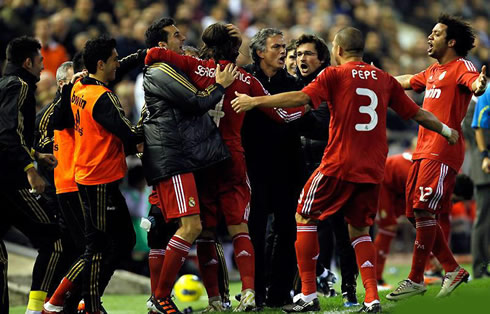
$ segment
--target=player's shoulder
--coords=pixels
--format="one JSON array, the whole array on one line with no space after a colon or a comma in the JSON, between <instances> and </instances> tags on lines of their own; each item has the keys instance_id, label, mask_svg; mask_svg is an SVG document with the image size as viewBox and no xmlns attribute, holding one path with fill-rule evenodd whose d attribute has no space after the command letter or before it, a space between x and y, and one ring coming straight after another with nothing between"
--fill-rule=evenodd
<instances>
[{"instance_id":1,"label":"player's shoulder","mask_svg":"<svg viewBox=\"0 0 490 314\"><path fill-rule=\"evenodd\" d=\"M463 71L478 72L478 71L474 64L469 60L462 57L461 57L457 59L454 64L458 69L459 71Z\"/></svg>"}]
</instances>

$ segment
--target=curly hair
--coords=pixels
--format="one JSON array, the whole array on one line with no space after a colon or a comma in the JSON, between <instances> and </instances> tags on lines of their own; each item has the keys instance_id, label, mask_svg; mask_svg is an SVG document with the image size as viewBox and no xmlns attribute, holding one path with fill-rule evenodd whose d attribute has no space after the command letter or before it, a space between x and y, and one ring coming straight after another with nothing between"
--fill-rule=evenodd
<instances>
[{"instance_id":1,"label":"curly hair","mask_svg":"<svg viewBox=\"0 0 490 314\"><path fill-rule=\"evenodd\" d=\"M457 41L454 47L455 52L458 56L465 57L471 49L475 47L474 43L475 41L475 35L473 29L468 22L464 21L462 18L445 14L441 14L438 19L438 23L443 24L447 26L446 35L446 42L453 39Z\"/></svg>"}]
</instances>

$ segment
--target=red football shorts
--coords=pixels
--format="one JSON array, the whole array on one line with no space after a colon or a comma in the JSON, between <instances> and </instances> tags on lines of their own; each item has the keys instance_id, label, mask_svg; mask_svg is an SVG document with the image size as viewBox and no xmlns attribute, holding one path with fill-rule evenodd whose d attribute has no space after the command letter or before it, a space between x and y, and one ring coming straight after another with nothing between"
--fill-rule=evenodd
<instances>
[{"instance_id":1,"label":"red football shorts","mask_svg":"<svg viewBox=\"0 0 490 314\"><path fill-rule=\"evenodd\" d=\"M346 181L333 177L325 176L317 169L313 173L305 185L302 191L298 202L297 213L303 216L318 220L323 220L340 210L343 210L346 221L355 227L363 227L372 225L378 208L379 184L355 183Z\"/></svg>"},{"instance_id":2,"label":"red football shorts","mask_svg":"<svg viewBox=\"0 0 490 314\"><path fill-rule=\"evenodd\" d=\"M413 209L425 210L434 214L449 213L451 206L451 195L454 189L457 172L444 164L438 161L427 159L414 160L410 169L407 181L406 196L406 213L407 217L414 217Z\"/></svg>"},{"instance_id":3,"label":"red football shorts","mask_svg":"<svg viewBox=\"0 0 490 314\"><path fill-rule=\"evenodd\" d=\"M243 223L247 223L250 209L250 202L251 192L246 170L245 156L242 152L232 151L231 158L213 166L202 170L196 173L201 209L201 219L203 227L212 228L216 227L220 218L224 217L226 225L237 225Z\"/></svg>"},{"instance_id":4,"label":"red football shorts","mask_svg":"<svg viewBox=\"0 0 490 314\"><path fill-rule=\"evenodd\" d=\"M162 180L154 187L157 194L161 211L167 222L173 219L200 213L199 199L193 173L185 173L183 174L175 175L167 179Z\"/></svg>"},{"instance_id":5,"label":"red football shorts","mask_svg":"<svg viewBox=\"0 0 490 314\"><path fill-rule=\"evenodd\" d=\"M384 227L392 225L397 225L397 218L400 216L405 214L405 201L404 197L397 195L392 191L383 183L380 188L378 213L376 217L376 224L380 227Z\"/></svg>"}]
</instances>

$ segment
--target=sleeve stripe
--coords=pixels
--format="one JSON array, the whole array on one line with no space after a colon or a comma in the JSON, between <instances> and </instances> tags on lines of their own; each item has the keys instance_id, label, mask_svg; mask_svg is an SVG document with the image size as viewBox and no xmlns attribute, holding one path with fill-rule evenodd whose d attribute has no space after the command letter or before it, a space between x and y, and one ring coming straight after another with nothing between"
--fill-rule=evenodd
<instances>
[{"instance_id":1,"label":"sleeve stripe","mask_svg":"<svg viewBox=\"0 0 490 314\"><path fill-rule=\"evenodd\" d=\"M129 120L125 117L124 112L120 103L116 95L115 95L111 92L107 92L107 94L109 98L112 102L114 106L118 112L122 120L129 128L133 133L137 133L135 128Z\"/></svg>"},{"instance_id":2,"label":"sleeve stripe","mask_svg":"<svg viewBox=\"0 0 490 314\"><path fill-rule=\"evenodd\" d=\"M20 139L21 145L26 151L31 158L33 158L29 149L26 144L23 133L24 127L24 118L21 109L27 96L28 88L28 86L26 82L19 78L19 82L20 81L22 85L17 104L18 110L18 118L17 135L18 133Z\"/></svg>"},{"instance_id":3,"label":"sleeve stripe","mask_svg":"<svg viewBox=\"0 0 490 314\"><path fill-rule=\"evenodd\" d=\"M186 87L194 93L197 93L197 90L188 80L178 73L168 65L165 63L158 63L151 66L149 67L152 68L157 68L166 73L173 78L179 82L185 87Z\"/></svg>"},{"instance_id":4,"label":"sleeve stripe","mask_svg":"<svg viewBox=\"0 0 490 314\"><path fill-rule=\"evenodd\" d=\"M480 128L481 128L481 123L485 112L490 109L490 105L486 105L488 106L483 107L478 116L478 120L477 127Z\"/></svg>"},{"instance_id":5,"label":"sleeve stripe","mask_svg":"<svg viewBox=\"0 0 490 314\"><path fill-rule=\"evenodd\" d=\"M299 119L302 115L302 113L301 112L297 112L289 114L288 112L283 109L279 108L274 108L277 113L285 122L290 122Z\"/></svg>"},{"instance_id":6,"label":"sleeve stripe","mask_svg":"<svg viewBox=\"0 0 490 314\"><path fill-rule=\"evenodd\" d=\"M50 119L54 111L54 107L60 102L61 98L61 96L56 102L52 102L49 106L49 107L44 114L39 125L39 131L41 135L39 141L39 146L42 147L51 142L52 142L52 139L48 137L48 127Z\"/></svg>"},{"instance_id":7,"label":"sleeve stripe","mask_svg":"<svg viewBox=\"0 0 490 314\"><path fill-rule=\"evenodd\" d=\"M476 68L471 61L470 61L462 58L458 60L463 61L468 71L477 72L478 72Z\"/></svg>"}]
</instances>

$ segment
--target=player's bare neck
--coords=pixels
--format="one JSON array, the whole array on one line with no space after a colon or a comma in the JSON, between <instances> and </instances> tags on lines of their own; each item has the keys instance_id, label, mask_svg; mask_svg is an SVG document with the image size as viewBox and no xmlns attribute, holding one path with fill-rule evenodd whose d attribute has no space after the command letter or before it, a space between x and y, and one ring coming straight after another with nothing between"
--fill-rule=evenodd
<instances>
[{"instance_id":1,"label":"player's bare neck","mask_svg":"<svg viewBox=\"0 0 490 314\"><path fill-rule=\"evenodd\" d=\"M447 50L447 51L444 55L437 59L440 65L444 65L453 61L456 59L461 58L452 50Z\"/></svg>"},{"instance_id":2,"label":"player's bare neck","mask_svg":"<svg viewBox=\"0 0 490 314\"><path fill-rule=\"evenodd\" d=\"M340 59L340 63L341 65L349 62L363 62L362 57L356 56L350 56L348 57L342 58Z\"/></svg>"}]
</instances>

